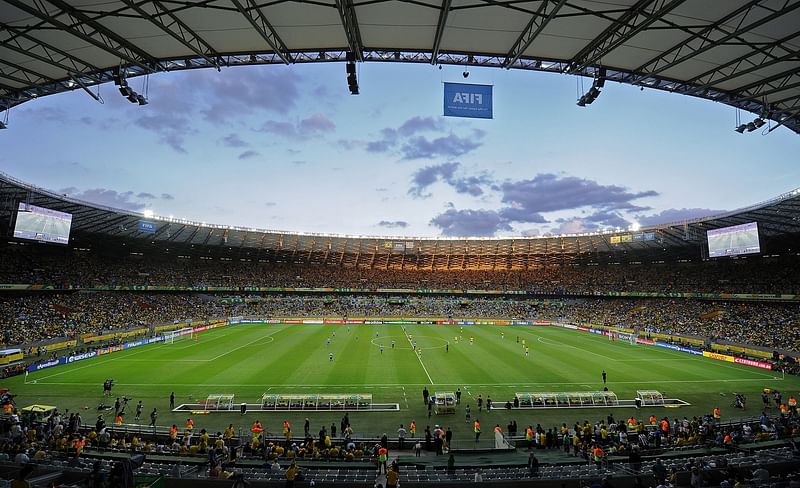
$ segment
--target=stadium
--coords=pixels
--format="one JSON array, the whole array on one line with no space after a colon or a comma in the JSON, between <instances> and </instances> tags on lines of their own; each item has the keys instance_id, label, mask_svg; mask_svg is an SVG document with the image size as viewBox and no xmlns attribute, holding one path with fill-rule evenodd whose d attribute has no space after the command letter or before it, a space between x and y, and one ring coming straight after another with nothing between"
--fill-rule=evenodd
<instances>
[{"instance_id":1,"label":"stadium","mask_svg":"<svg viewBox=\"0 0 800 488\"><path fill-rule=\"evenodd\" d=\"M16 486L110 487L281 486L612 486L799 486L800 475L798 396L800 392L800 188L726 210L665 222L525 234L516 200L497 212L492 232L461 236L442 224L436 237L351 233L347 217L369 212L369 200L339 207L341 232L281 231L162 215L122 197L106 204L59 183L21 178L10 159L0 159L0 321L2 325L0 478ZM20 137L36 154L37 124L51 122L57 111L25 107L72 93L124 113L160 102L148 92L150 81L193 72L170 98L190 92L195 70L294 70L300 65L337 64L337 86L356 96L379 83L364 67L374 64L455 68L464 83L443 82L445 116L489 119L502 87L468 83L488 72L576 76L581 110L618 84L735 109L737 138L756 131L767 137L796 137L800 110L800 1L696 1L366 2L144 1L0 0L0 138ZM457 176L467 165L451 159L404 195L413 214L437 182L463 195L482 196L482 188L512 186L483 174ZM277 109L285 125L265 124L259 131L294 136L292 155L326 135L332 122L315 115L296 122ZM113 147L105 165L124 179L145 142L128 127L130 148ZM599 213L649 211L637 201L657 193L607 186L622 202L593 208ZM372 156L395 143L405 162L416 157L407 123L380 142L365 143ZM451 126L417 118L468 149L479 146L454 137L456 130L483 141L491 126ZM162 144L184 154L192 133L158 124ZM208 170L221 189L198 188L197 193L222 193L224 167L198 165L182 179L196 182ZM333 207L346 191L322 199L304 187L290 203ZM245 164L265 150L229 135L226 140ZM80 152L107 150L102 140L79 140ZM140 193L133 197L170 203L174 196ZM95 176L76 163L69 169L87 181ZM53 134L52 145L69 152L64 135ZM408 223L393 220L379 229L404 229ZM324 176L305 171L309 189ZM291 88L274 98L289 100Z\"/></svg>"}]
</instances>

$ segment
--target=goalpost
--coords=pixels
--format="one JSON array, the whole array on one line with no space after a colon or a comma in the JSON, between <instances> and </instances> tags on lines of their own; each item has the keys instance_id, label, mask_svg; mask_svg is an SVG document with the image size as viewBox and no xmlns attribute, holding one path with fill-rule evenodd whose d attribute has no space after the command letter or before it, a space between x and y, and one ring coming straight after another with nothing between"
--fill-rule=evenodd
<instances>
[{"instance_id":1,"label":"goalpost","mask_svg":"<svg viewBox=\"0 0 800 488\"><path fill-rule=\"evenodd\" d=\"M168 344L173 344L176 340L180 340L190 338L197 335L192 333L193 329L192 327L188 327L168 332L165 336L164 342Z\"/></svg>"}]
</instances>

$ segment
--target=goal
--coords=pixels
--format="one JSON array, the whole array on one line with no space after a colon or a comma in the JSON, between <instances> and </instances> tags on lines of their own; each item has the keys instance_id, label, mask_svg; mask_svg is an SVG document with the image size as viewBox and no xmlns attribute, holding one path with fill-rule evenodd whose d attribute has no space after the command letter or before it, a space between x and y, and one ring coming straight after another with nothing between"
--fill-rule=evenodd
<instances>
[{"instance_id":1,"label":"goal","mask_svg":"<svg viewBox=\"0 0 800 488\"><path fill-rule=\"evenodd\" d=\"M165 337L164 342L172 345L175 341L184 339L191 338L193 334L192 335L193 328L189 327L180 329L166 333Z\"/></svg>"}]
</instances>

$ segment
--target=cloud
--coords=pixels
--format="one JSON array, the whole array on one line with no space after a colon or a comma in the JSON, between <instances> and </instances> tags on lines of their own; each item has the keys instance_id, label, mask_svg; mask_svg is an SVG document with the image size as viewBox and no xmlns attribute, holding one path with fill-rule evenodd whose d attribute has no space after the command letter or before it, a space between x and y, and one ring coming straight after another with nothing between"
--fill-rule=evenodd
<instances>
[{"instance_id":1,"label":"cloud","mask_svg":"<svg viewBox=\"0 0 800 488\"><path fill-rule=\"evenodd\" d=\"M218 72L211 70L202 70L192 78L192 89L195 101L202 101L204 108L199 111L207 122L218 124L240 119L244 115L267 111L281 114L285 114L295 107L300 94L301 78L293 70L276 70L271 67L254 67L246 69L234 69Z\"/></svg>"},{"instance_id":2,"label":"cloud","mask_svg":"<svg viewBox=\"0 0 800 488\"><path fill-rule=\"evenodd\" d=\"M480 196L484 194L484 186L492 186L494 182L492 178L486 172L478 175L456 176L456 172L460 167L460 163L456 162L449 162L436 165L428 166L421 168L412 174L412 181L411 188L407 191L412 197L419 198L426 198L431 195L423 192L426 188L440 180L445 182L453 188L457 193L466 194L473 196Z\"/></svg>"},{"instance_id":3,"label":"cloud","mask_svg":"<svg viewBox=\"0 0 800 488\"><path fill-rule=\"evenodd\" d=\"M69 114L63 109L56 107L39 107L35 108L27 108L20 111L20 116L27 117L34 119L38 122L44 121L49 122L65 123L70 121Z\"/></svg>"},{"instance_id":4,"label":"cloud","mask_svg":"<svg viewBox=\"0 0 800 488\"><path fill-rule=\"evenodd\" d=\"M231 133L221 139L223 145L228 147L239 148L246 147L250 144L241 139L239 135L234 133Z\"/></svg>"},{"instance_id":5,"label":"cloud","mask_svg":"<svg viewBox=\"0 0 800 488\"><path fill-rule=\"evenodd\" d=\"M324 115L320 113L315 113L306 119L300 121L299 128L303 133L312 133L329 132L334 131L336 127L334 123Z\"/></svg>"},{"instance_id":6,"label":"cloud","mask_svg":"<svg viewBox=\"0 0 800 488\"><path fill-rule=\"evenodd\" d=\"M162 193L161 195L161 199L166 200L173 200L176 198L172 195L167 193Z\"/></svg>"},{"instance_id":7,"label":"cloud","mask_svg":"<svg viewBox=\"0 0 800 488\"><path fill-rule=\"evenodd\" d=\"M380 153L387 152L395 146L395 142L387 140L380 140L376 141L371 141L367 143L366 148L367 152Z\"/></svg>"},{"instance_id":8,"label":"cloud","mask_svg":"<svg viewBox=\"0 0 800 488\"><path fill-rule=\"evenodd\" d=\"M152 114L139 116L136 120L137 125L143 129L152 132L157 135L160 142L167 145L177 152L186 154L185 140L188 136L197 132L197 131L191 128L191 123L189 117L181 115L177 112L173 113L166 111L154 111Z\"/></svg>"},{"instance_id":9,"label":"cloud","mask_svg":"<svg viewBox=\"0 0 800 488\"><path fill-rule=\"evenodd\" d=\"M431 159L437 157L459 157L476 149L483 144L478 140L484 136L475 134L474 138L461 137L452 133L448 135L433 139L429 139L424 136L417 136L406 141L401 148L401 152L404 159Z\"/></svg>"},{"instance_id":10,"label":"cloud","mask_svg":"<svg viewBox=\"0 0 800 488\"><path fill-rule=\"evenodd\" d=\"M147 204L135 201L136 196L133 191L119 192L110 189L98 188L81 191L74 187L60 189L58 193L67 194L73 198L110 207L118 209L133 210L141 210L148 206Z\"/></svg>"},{"instance_id":11,"label":"cloud","mask_svg":"<svg viewBox=\"0 0 800 488\"><path fill-rule=\"evenodd\" d=\"M455 171L459 168L460 164L456 162L452 162L429 166L421 168L412 174L412 186L407 192L415 198L423 198L431 195L422 193L427 187L437 182L440 178L447 181L453 178Z\"/></svg>"},{"instance_id":12,"label":"cloud","mask_svg":"<svg viewBox=\"0 0 800 488\"><path fill-rule=\"evenodd\" d=\"M486 185L491 185L492 179L486 174L482 174L482 175L462 177L448 180L448 183L454 188L456 192L473 196L480 196L484 193L483 186Z\"/></svg>"},{"instance_id":13,"label":"cloud","mask_svg":"<svg viewBox=\"0 0 800 488\"><path fill-rule=\"evenodd\" d=\"M507 181L498 186L503 195L501 201L509 205L500 212L506 219L521 222L546 222L541 213L588 207L605 211L605 214L597 213L594 221L601 222L613 220L614 217L607 213L612 210L627 210L644 208L632 204L630 200L659 195L654 191L631 192L627 188L615 185L603 185L593 180L570 176L561 176L544 173L527 180Z\"/></svg>"},{"instance_id":14,"label":"cloud","mask_svg":"<svg viewBox=\"0 0 800 488\"><path fill-rule=\"evenodd\" d=\"M441 131L444 129L442 121L431 117L425 117L415 116L405 121L397 130L400 135L408 137L419 132L430 131Z\"/></svg>"},{"instance_id":15,"label":"cloud","mask_svg":"<svg viewBox=\"0 0 800 488\"><path fill-rule=\"evenodd\" d=\"M495 210L486 210L482 209L474 210L469 209L463 210L449 209L430 220L430 224L441 229L442 235L447 236L493 236L499 231L512 231L511 227Z\"/></svg>"},{"instance_id":16,"label":"cloud","mask_svg":"<svg viewBox=\"0 0 800 488\"><path fill-rule=\"evenodd\" d=\"M260 156L260 152L253 150L247 150L238 155L238 159L241 160L251 159Z\"/></svg>"},{"instance_id":17,"label":"cloud","mask_svg":"<svg viewBox=\"0 0 800 488\"><path fill-rule=\"evenodd\" d=\"M446 129L444 121L440 118L415 116L404 121L400 126L383 128L380 132L380 138L366 142L365 147L368 152L381 153L393 151L399 146L400 153L403 159L431 159L435 157L458 157L471 151L482 145L480 141L485 135L484 131L475 129L471 132L471 136L462 137L453 133L444 136L432 138L418 134L423 133L444 133Z\"/></svg>"},{"instance_id":18,"label":"cloud","mask_svg":"<svg viewBox=\"0 0 800 488\"><path fill-rule=\"evenodd\" d=\"M334 131L336 126L333 122L324 115L316 112L309 117L296 123L282 121L268 120L258 130L262 132L270 133L284 137L288 139L297 139L302 140L321 135L321 134Z\"/></svg>"},{"instance_id":19,"label":"cloud","mask_svg":"<svg viewBox=\"0 0 800 488\"><path fill-rule=\"evenodd\" d=\"M141 192L136 195L137 198L150 199L156 199L157 197L151 193L147 192Z\"/></svg>"},{"instance_id":20,"label":"cloud","mask_svg":"<svg viewBox=\"0 0 800 488\"><path fill-rule=\"evenodd\" d=\"M649 226L677 222L698 218L716 215L726 212L725 210L718 210L703 208L682 208L680 209L670 208L655 214L647 215L637 215L636 220L642 226Z\"/></svg>"},{"instance_id":21,"label":"cloud","mask_svg":"<svg viewBox=\"0 0 800 488\"><path fill-rule=\"evenodd\" d=\"M381 220L377 225L381 227L388 228L405 228L409 226L408 222L404 221L391 221Z\"/></svg>"}]
</instances>

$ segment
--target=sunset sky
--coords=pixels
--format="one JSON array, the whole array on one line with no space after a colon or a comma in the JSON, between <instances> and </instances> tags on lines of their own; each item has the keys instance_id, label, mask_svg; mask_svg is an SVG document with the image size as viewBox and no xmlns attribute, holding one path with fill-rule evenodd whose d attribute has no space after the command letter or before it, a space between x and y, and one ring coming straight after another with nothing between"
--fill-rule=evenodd
<instances>
[{"instance_id":1,"label":"sunset sky","mask_svg":"<svg viewBox=\"0 0 800 488\"><path fill-rule=\"evenodd\" d=\"M800 186L800 137L783 127L769 134L735 132L735 109L714 102L608 82L595 104L581 108L574 103L583 92L574 76L493 69L472 69L464 81L462 67L371 63L359 65L360 96L348 94L344 64L242 67L161 74L149 77L148 105L139 107L122 98L113 85L101 86L102 105L80 91L42 98L11 110L8 130L0 131L0 170L21 180L80 199L126 209L207 222L269 229L366 235L435 236L538 235L656 224L718 213L760 202ZM490 84L494 86L494 120L479 120L442 117L443 81ZM129 84L142 93L144 78L135 78ZM742 113L745 123L755 115Z\"/></svg>"}]
</instances>

